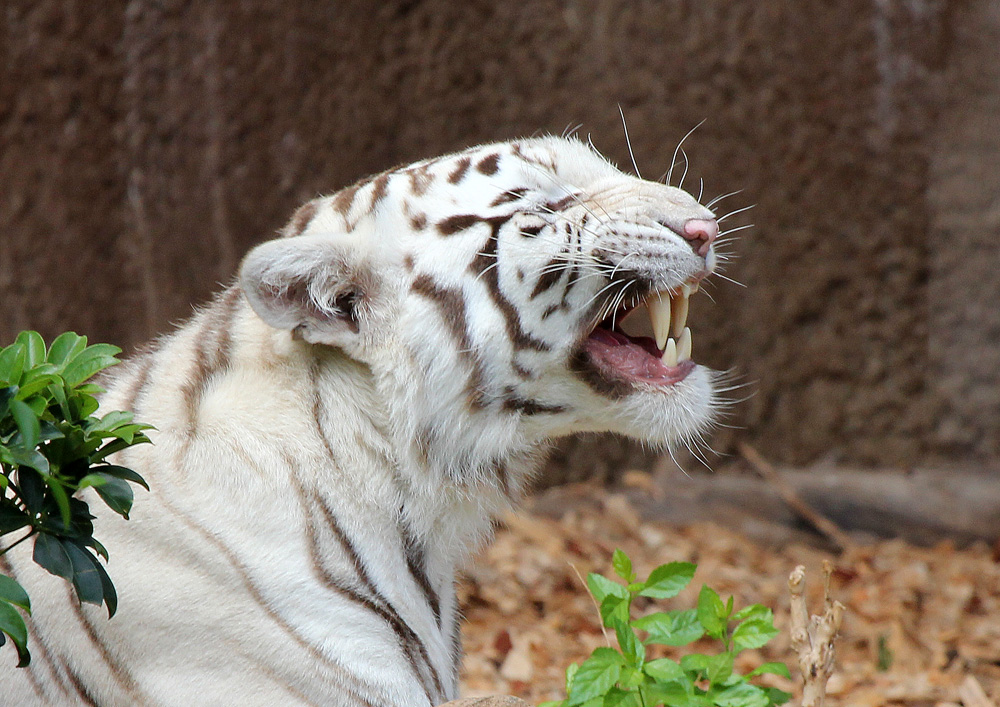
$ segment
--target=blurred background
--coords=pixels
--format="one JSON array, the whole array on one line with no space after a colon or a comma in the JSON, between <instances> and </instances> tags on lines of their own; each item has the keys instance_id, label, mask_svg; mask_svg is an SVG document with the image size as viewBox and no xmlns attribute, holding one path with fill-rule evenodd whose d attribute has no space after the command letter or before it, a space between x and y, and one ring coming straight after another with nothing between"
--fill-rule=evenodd
<instances>
[{"instance_id":1,"label":"blurred background","mask_svg":"<svg viewBox=\"0 0 1000 707\"><path fill-rule=\"evenodd\" d=\"M128 349L166 330L232 277L244 251L275 234L299 203L387 167L482 142L582 126L580 133L621 166L630 165L619 112L623 109L639 169L647 177L665 173L679 139L704 120L687 142L689 190L703 180L706 198L742 189L720 205L720 212L755 205L725 225L753 224L730 249L736 257L724 274L745 286L720 280L692 305L698 359L746 383L725 428L714 437L712 466L724 468L745 441L780 466L898 470L1000 469L1000 4L993 0L821 0L734 2L726 0L536 0L524 3L438 0L343 1L5 0L0 8L0 342L29 327L50 337L67 328ZM617 440L590 438L568 442L556 452L550 479L602 478L658 463L647 451Z\"/></svg>"}]
</instances>

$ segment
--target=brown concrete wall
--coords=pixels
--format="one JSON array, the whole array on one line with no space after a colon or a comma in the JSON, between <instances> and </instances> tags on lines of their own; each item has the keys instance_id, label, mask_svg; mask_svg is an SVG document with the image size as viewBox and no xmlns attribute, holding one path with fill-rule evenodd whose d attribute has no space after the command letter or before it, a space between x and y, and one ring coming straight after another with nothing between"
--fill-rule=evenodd
<instances>
[{"instance_id":1,"label":"brown concrete wall","mask_svg":"<svg viewBox=\"0 0 1000 707\"><path fill-rule=\"evenodd\" d=\"M168 327L231 275L243 251L273 234L299 202L387 166L475 143L581 124L606 154L628 165L617 105L624 109L640 169L646 177L666 171L675 143L696 123L707 121L685 144L693 162L686 185L704 179L707 196L743 188L725 206L755 205L752 230L730 247L738 259L724 273L747 287L721 281L693 307L696 353L717 368L732 368L754 396L736 408L729 422L744 429L716 437L723 450L745 437L775 460L802 464L821 459L866 464L910 464L932 455L963 462L1000 458L1000 321L997 237L1000 233L997 43L1000 20L993 0L802 0L798 2L539 0L530 3L436 0L373 2L159 1L6 0L0 17L0 341L29 326L49 336L68 328L129 347ZM568 447L562 460L586 459L595 442ZM643 455L628 447L604 455L615 463Z\"/></svg>"}]
</instances>

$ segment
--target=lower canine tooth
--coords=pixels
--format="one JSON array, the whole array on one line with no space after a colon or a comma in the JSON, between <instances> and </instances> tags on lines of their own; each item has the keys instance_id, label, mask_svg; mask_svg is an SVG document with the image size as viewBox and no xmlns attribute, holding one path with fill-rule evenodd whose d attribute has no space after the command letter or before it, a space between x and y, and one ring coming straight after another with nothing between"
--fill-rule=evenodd
<instances>
[{"instance_id":1,"label":"lower canine tooth","mask_svg":"<svg viewBox=\"0 0 1000 707\"><path fill-rule=\"evenodd\" d=\"M678 354L677 345L674 339L670 337L667 341L661 360L664 366L671 367L678 365Z\"/></svg>"},{"instance_id":2,"label":"lower canine tooth","mask_svg":"<svg viewBox=\"0 0 1000 707\"><path fill-rule=\"evenodd\" d=\"M677 342L677 356L678 362L682 362L691 358L692 350L692 338L690 329L685 327L680 337Z\"/></svg>"}]
</instances>

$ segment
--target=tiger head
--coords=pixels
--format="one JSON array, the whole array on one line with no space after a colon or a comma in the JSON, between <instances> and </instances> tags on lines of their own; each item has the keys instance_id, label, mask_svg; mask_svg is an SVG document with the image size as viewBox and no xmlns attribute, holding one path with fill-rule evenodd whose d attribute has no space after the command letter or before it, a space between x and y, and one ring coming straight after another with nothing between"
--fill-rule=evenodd
<instances>
[{"instance_id":1,"label":"tiger head","mask_svg":"<svg viewBox=\"0 0 1000 707\"><path fill-rule=\"evenodd\" d=\"M712 372L693 361L691 333L686 324L689 297L716 267L717 222L713 213L685 191L627 175L577 139L546 137L487 145L383 173L299 209L281 238L259 245L244 259L241 285L256 313L274 328L290 331L306 345L337 348L366 366L385 406L400 448L416 463L438 467L467 482L491 478L490 469L553 438L581 431L612 431L661 447L696 439L711 423L718 404Z\"/></svg>"}]
</instances>

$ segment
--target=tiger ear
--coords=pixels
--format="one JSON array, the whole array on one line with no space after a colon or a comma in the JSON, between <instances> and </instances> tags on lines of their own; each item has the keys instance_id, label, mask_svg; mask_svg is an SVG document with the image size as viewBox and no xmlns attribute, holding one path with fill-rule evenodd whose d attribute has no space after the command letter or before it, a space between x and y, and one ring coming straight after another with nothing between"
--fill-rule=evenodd
<instances>
[{"instance_id":1,"label":"tiger ear","mask_svg":"<svg viewBox=\"0 0 1000 707\"><path fill-rule=\"evenodd\" d=\"M300 236L273 240L257 246L244 258L240 271L240 281L251 307L269 326L292 331L310 343L325 344L352 350L358 345L361 331L365 324L363 308L370 293L371 279L350 262L350 252L327 236Z\"/></svg>"}]
</instances>

